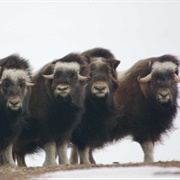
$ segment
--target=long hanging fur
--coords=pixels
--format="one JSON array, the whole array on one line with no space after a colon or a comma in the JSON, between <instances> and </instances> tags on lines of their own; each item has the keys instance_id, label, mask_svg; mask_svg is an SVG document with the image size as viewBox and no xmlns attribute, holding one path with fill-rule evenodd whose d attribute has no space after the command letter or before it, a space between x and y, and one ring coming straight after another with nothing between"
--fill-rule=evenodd
<instances>
[{"instance_id":1,"label":"long hanging fur","mask_svg":"<svg viewBox=\"0 0 180 180\"><path fill-rule=\"evenodd\" d=\"M117 78L116 73L116 69L120 62L120 61L116 60L113 54L109 50L102 48L96 48L83 52L82 55L88 58L89 68L87 68L85 72L90 76L93 74L91 78L86 87L85 107L85 111L82 116L82 119L79 125L75 129L72 135L71 141L79 150L83 150L87 147L92 148L100 148L104 146L108 138L111 131L112 126L109 126L110 120L109 122L108 117L112 115L114 110L113 109L113 94L117 87L117 83L113 82L111 78L106 78L108 73L106 68L109 67L109 71L111 75L116 79ZM92 93L92 87L97 81L101 81L107 83L110 90L109 94L102 98L95 97Z\"/></svg>"},{"instance_id":2,"label":"long hanging fur","mask_svg":"<svg viewBox=\"0 0 180 180\"><path fill-rule=\"evenodd\" d=\"M5 102L6 102L9 95L4 95L2 88L3 88L1 84L0 99L0 148L1 152L17 139L18 136L21 131L25 126L25 119L30 116L29 115L29 99L31 91L31 87L27 87L26 91L22 96L23 96L22 103L22 107L21 111L9 111ZM0 74L2 80L2 75L6 70L7 76L9 71L10 73L12 69L15 70L13 75L14 77L19 75L19 72L23 72L21 76L21 78L27 79L27 76L30 81L31 77L31 68L29 64L28 60L25 59L19 56L14 54L0 60L0 65L1 69ZM18 88L22 88L15 85L14 86L16 87L12 87L11 88L10 94L13 90L12 88L14 88L15 92L16 92ZM7 88L7 89L11 87L9 86L5 87ZM22 77L24 74L26 76ZM9 77L4 77L7 79ZM21 96L22 95L20 93L19 96ZM13 81L13 78L10 80Z\"/></svg>"},{"instance_id":3,"label":"long hanging fur","mask_svg":"<svg viewBox=\"0 0 180 180\"><path fill-rule=\"evenodd\" d=\"M152 97L148 94L153 92L153 88L151 92L149 91L151 82L146 83L145 82L143 86L144 92L143 93L140 84L137 79L139 77L143 77L147 75L152 71L152 67L154 63L159 62L163 63L168 62L173 63L177 68L171 72L171 70L166 67L164 71L162 66L161 69L161 74L160 76L166 80L166 77L169 77L169 73L172 74L174 73L178 75L179 62L177 58L173 56L169 55L164 55L160 57L151 58L139 61L127 71L122 80L117 90L114 95L114 101L116 112L116 116L112 117L114 125L114 127L111 133L111 141L118 140L127 135L132 135L134 140L140 143L140 144L146 141L151 141L154 143L158 141L161 141L162 135L173 129L173 121L176 114L178 105L177 106L178 91L176 82L173 83L170 88L173 98L172 104L168 108L164 108L154 101L146 97ZM144 91L147 94L145 96Z\"/></svg>"},{"instance_id":4,"label":"long hanging fur","mask_svg":"<svg viewBox=\"0 0 180 180\"><path fill-rule=\"evenodd\" d=\"M81 115L84 110L84 95L85 93L84 84L77 79L77 85L70 84L72 90L70 97L66 98L56 98L52 90L53 84L53 80L44 78L42 75L43 74L49 75L54 73L54 68L55 64L59 62L72 64L72 62L79 64L79 66L86 64L82 57L77 54L72 53L62 58L55 60L49 63L42 68L33 76L33 80L36 81L36 86L33 88L30 99L30 107L31 117L27 121L28 127L24 129L15 145L14 153L19 156L23 157L27 154L32 154L37 152L43 148L45 144L49 142L54 141L60 144L65 141L68 141L75 126L79 123ZM64 78L61 83L66 83L65 79L69 78L70 81L76 81L70 76L71 72L70 71L74 72L75 71L72 66L71 70L64 71L62 75ZM57 82L59 79L57 77Z\"/></svg>"}]
</instances>

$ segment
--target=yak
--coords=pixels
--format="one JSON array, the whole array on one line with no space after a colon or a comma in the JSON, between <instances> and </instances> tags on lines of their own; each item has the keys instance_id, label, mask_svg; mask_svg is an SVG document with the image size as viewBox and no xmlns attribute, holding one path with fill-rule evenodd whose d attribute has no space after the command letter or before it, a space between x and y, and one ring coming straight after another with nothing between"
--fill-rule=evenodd
<instances>
[{"instance_id":1,"label":"yak","mask_svg":"<svg viewBox=\"0 0 180 180\"><path fill-rule=\"evenodd\" d=\"M46 166L52 165L56 165L56 154L59 158L59 164L68 164L69 162L67 156L67 148L72 131L79 122L84 109L85 84L88 78L80 75L82 65L83 67L86 63L83 57L78 54L74 53L70 53L64 57L53 61L49 63L42 68L33 76L33 80L36 81L36 85L32 91L30 98L30 104L29 102L31 117L27 120L28 124L27 128L21 133L20 137L16 143L14 150L19 164L21 166L26 166L24 159L26 154L31 154L35 152L39 149L44 149L46 155L45 160L43 165Z\"/></svg>"},{"instance_id":2,"label":"yak","mask_svg":"<svg viewBox=\"0 0 180 180\"><path fill-rule=\"evenodd\" d=\"M105 139L107 138L110 131L109 121L107 121L107 117L113 113L113 95L117 87L117 83L116 81L117 77L116 73L116 69L120 62L119 60L116 60L114 56L109 50L101 48L96 48L84 52L81 54L88 59L88 65L84 72L85 75L91 77L86 86L85 107L85 111L82 116L80 123L76 127L72 134L71 141L73 145L71 153L71 163L73 164L78 163L77 155L78 157L77 151L79 152L80 158L80 164L86 164L95 163L93 158L89 160L89 155L91 155L90 150L96 147L103 147Z\"/></svg>"},{"instance_id":3,"label":"yak","mask_svg":"<svg viewBox=\"0 0 180 180\"><path fill-rule=\"evenodd\" d=\"M144 162L153 162L154 158L153 151L155 143L162 141L162 135L173 129L173 121L176 115L177 111L178 103L177 105L178 92L177 83L180 82L180 78L178 76L179 60L175 56L169 55L162 55L164 56L150 58L139 61L128 70L122 78L118 88L114 94L114 104L116 112L113 118L112 131L110 135L110 142L115 141L120 139L128 135L132 136L134 141L138 142L141 146L144 153Z\"/></svg>"},{"instance_id":4,"label":"yak","mask_svg":"<svg viewBox=\"0 0 180 180\"><path fill-rule=\"evenodd\" d=\"M16 165L14 161L12 151L14 142L17 138L22 129L25 125L25 120L29 115L29 99L31 91L31 86L35 85L31 81L31 68L28 61L18 55L14 54L0 60L0 149L1 165L6 165L14 167Z\"/></svg>"}]
</instances>

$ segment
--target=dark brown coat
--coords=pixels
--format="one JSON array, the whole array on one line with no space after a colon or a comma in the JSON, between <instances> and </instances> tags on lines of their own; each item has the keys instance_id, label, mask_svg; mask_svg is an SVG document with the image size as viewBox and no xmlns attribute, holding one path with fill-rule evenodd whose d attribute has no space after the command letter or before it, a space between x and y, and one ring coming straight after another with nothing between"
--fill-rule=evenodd
<instances>
[{"instance_id":1,"label":"dark brown coat","mask_svg":"<svg viewBox=\"0 0 180 180\"><path fill-rule=\"evenodd\" d=\"M84 96L85 92L84 83L83 77L79 75L80 68L78 71L77 68L78 66L85 65L83 58L77 54L70 54L62 58L54 61L50 63L45 66L37 73L33 76L33 80L36 81L36 85L32 91L30 99L30 109L31 117L27 121L28 126L21 134L20 138L16 144L16 149L13 150L17 155L22 157L29 153L34 153L38 150L42 148L50 142L56 142L58 146L68 141L74 128L79 122L81 118L81 115L84 110ZM55 68L58 63L62 63L56 68ZM76 67L73 67L74 63L76 64Z\"/></svg>"}]
</instances>

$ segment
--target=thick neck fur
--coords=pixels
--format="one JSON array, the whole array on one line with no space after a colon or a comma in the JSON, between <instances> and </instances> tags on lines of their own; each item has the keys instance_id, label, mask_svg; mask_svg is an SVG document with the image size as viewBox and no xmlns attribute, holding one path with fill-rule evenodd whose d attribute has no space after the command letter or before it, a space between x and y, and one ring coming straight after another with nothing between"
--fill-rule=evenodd
<instances>
[{"instance_id":1,"label":"thick neck fur","mask_svg":"<svg viewBox=\"0 0 180 180\"><path fill-rule=\"evenodd\" d=\"M101 116L106 116L111 114L112 112L113 114L113 97L112 92L108 95L107 95L104 97L97 97L89 92L89 93L87 92L85 100L85 107L86 109L91 111L97 115L98 113Z\"/></svg>"},{"instance_id":2,"label":"thick neck fur","mask_svg":"<svg viewBox=\"0 0 180 180\"><path fill-rule=\"evenodd\" d=\"M46 115L43 114L49 114L49 113L54 115L60 113L60 114L70 112L68 111L73 110L75 112L80 110L83 109L83 88L79 86L80 87L77 87L74 93L77 95L75 96L74 94L73 99L69 96L65 97L55 97L53 92L51 88L52 82L52 80L43 78L42 76L38 75L39 76L35 77L37 83L36 86L33 87L30 100L30 111L33 113L31 114L41 118ZM37 98L37 94L40 94L38 100ZM34 107L38 106L39 108L38 110Z\"/></svg>"},{"instance_id":3,"label":"thick neck fur","mask_svg":"<svg viewBox=\"0 0 180 180\"><path fill-rule=\"evenodd\" d=\"M117 133L117 139L124 136L128 134L132 134L135 140L139 142L142 142L149 139L154 142L161 139L161 133L165 133L170 130L171 130L172 126L173 118L175 117L177 110L177 105L176 101L177 97L177 91L175 94L175 99L171 106L167 108L159 105L158 102L153 101L153 98L151 99L146 98L141 90L142 90L139 85L137 78L147 76L151 72L151 68L150 64L157 61L164 62L163 60L172 57L170 56L163 56L159 58L152 58L145 60L140 61L136 63L133 67L128 70L122 80L114 96L115 108L117 111L116 117L119 124L116 125L117 129L115 127L115 133ZM178 61L174 59L170 59L170 61L178 65ZM142 127L140 132L139 127ZM146 88L144 92L147 90Z\"/></svg>"}]
</instances>

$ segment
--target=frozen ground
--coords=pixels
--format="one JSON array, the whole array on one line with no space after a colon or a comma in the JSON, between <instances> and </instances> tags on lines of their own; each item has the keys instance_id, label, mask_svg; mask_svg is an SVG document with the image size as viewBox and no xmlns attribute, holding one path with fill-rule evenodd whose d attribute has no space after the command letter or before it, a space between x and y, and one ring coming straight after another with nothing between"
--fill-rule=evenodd
<instances>
[{"instance_id":1,"label":"frozen ground","mask_svg":"<svg viewBox=\"0 0 180 180\"><path fill-rule=\"evenodd\" d=\"M147 166L145 167L122 167L104 168L100 168L81 170L75 170L65 171L50 173L45 174L40 176L36 176L36 177L44 179L51 179L55 178L60 179L68 178L75 179L90 179L95 178L110 179L114 178L119 179L130 178L143 179L147 178L152 179L152 178L159 179L169 179L171 178L176 179L180 179L180 168L155 167Z\"/></svg>"},{"instance_id":2,"label":"frozen ground","mask_svg":"<svg viewBox=\"0 0 180 180\"><path fill-rule=\"evenodd\" d=\"M56 179L139 179L164 179L162 180L169 179L180 179L180 161L168 161L164 162L160 161L159 162L149 163L129 163L121 164L117 163L109 164L85 165L62 165L46 167L39 166L31 167L33 166L27 167L19 167L13 168L4 166L0 168L0 179L9 179L13 180L26 179L43 179L47 180Z\"/></svg>"}]
</instances>

